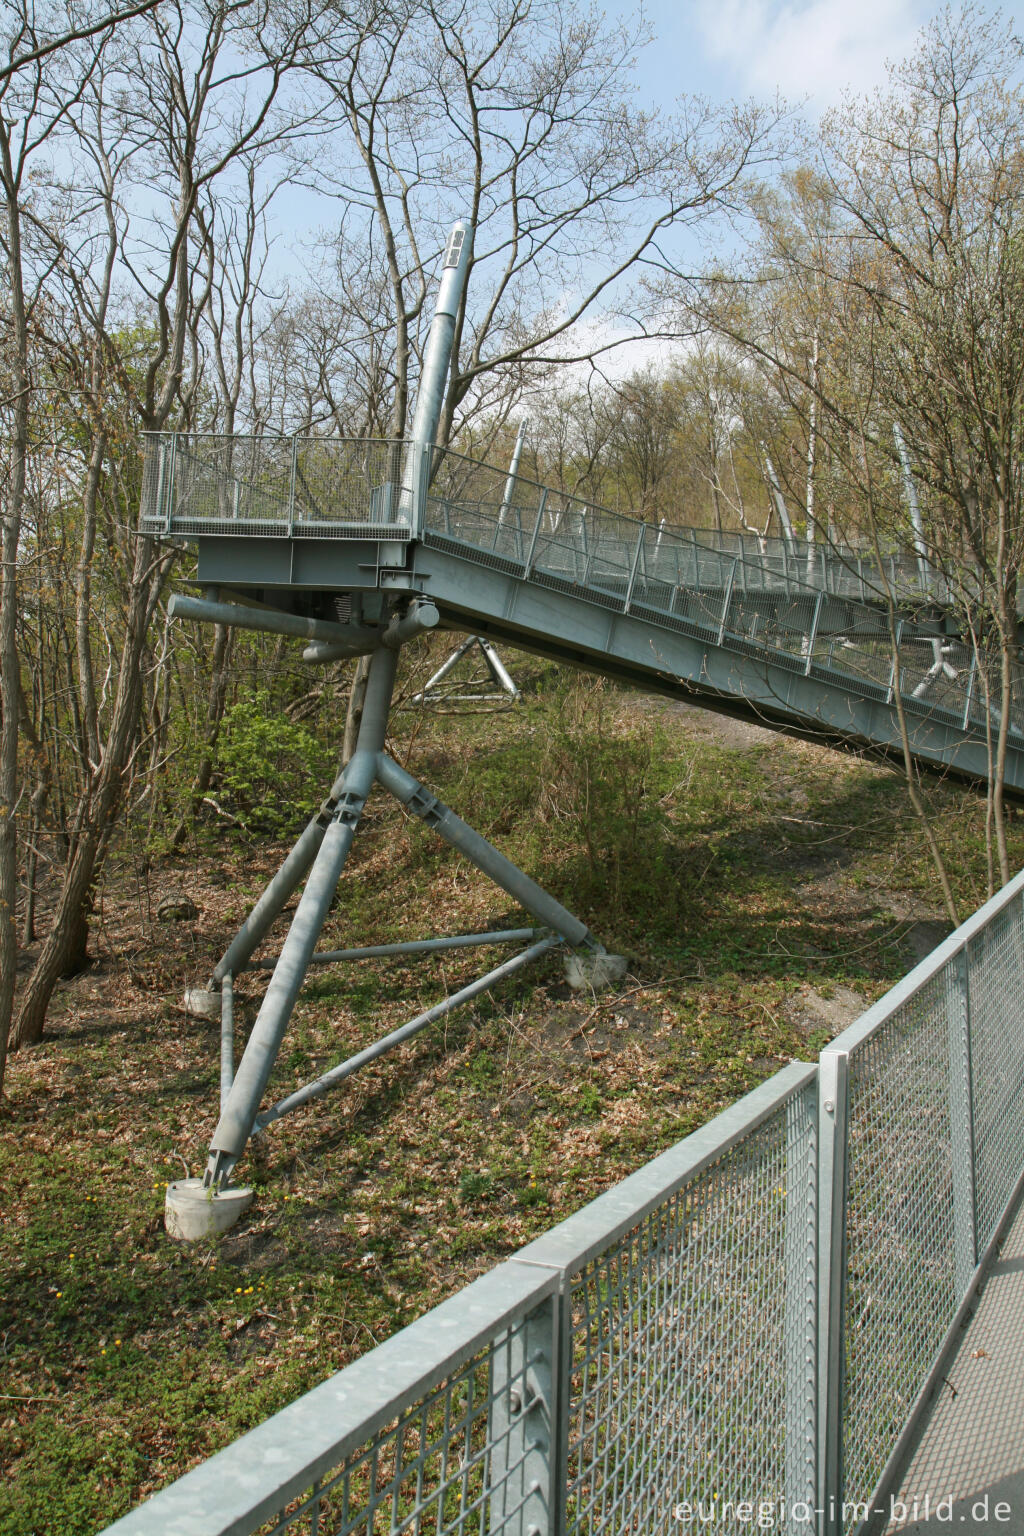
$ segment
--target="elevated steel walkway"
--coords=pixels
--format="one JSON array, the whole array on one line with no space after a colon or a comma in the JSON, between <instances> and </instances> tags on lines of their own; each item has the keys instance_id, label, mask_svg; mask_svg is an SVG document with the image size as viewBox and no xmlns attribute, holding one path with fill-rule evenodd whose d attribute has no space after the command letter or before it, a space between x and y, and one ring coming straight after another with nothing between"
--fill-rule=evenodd
<instances>
[{"instance_id":1,"label":"elevated steel walkway","mask_svg":"<svg viewBox=\"0 0 1024 1536\"><path fill-rule=\"evenodd\" d=\"M986 679L959 634L945 595L911 556L875 560L852 549L807 555L780 539L767 541L643 523L452 453L418 453L414 444L326 439L234 438L164 434L149 438L144 481L142 531L198 544L198 581L240 599L332 626L382 626L417 596L435 604L442 628L490 637L658 693L687 698L797 734L826 736L838 744L900 751L898 709L903 708L914 755L922 764L985 780L1000 720ZM1017 690L1009 724L1006 783L1024 793L1024 710Z\"/></svg>"},{"instance_id":2,"label":"elevated steel walkway","mask_svg":"<svg viewBox=\"0 0 1024 1536\"><path fill-rule=\"evenodd\" d=\"M174 596L170 614L305 638L310 663L367 655L366 692L355 749L211 975L208 987L187 1001L221 1020L221 1104L204 1177L168 1189L167 1224L180 1237L223 1230L252 1196L230 1182L251 1134L340 1085L362 1067L560 945L570 985L598 987L624 974L625 957L609 955L583 922L386 754L387 725L401 644L435 626L506 641L550 658L800 733L887 751L901 748L903 722L917 760L979 779L988 777L995 735L1004 749L1006 782L1024 792L1024 720L1017 697L1001 718L991 707L992 682L959 638L924 562L904 569L841 551L796 573L767 547L730 551L689 529L653 527L529 482L518 474L518 453L507 473L434 448L472 245L472 226L459 220L448 240L409 441L156 436L149 440L143 484L142 532L196 541L202 599ZM396 946L316 951L369 795L376 789L393 796L531 915L535 927L400 942L402 953L530 940L526 949L260 1112L307 968L396 951ZM236 1075L234 1065L233 980L242 970L273 969ZM270 962L256 953L300 886L302 891L280 953Z\"/></svg>"}]
</instances>

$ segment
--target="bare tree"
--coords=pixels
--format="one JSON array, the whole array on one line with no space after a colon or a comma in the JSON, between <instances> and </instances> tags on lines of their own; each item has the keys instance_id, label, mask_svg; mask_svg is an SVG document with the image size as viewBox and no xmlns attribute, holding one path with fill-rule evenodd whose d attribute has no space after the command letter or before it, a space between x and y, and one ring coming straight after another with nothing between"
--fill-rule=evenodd
<instances>
[{"instance_id":1,"label":"bare tree","mask_svg":"<svg viewBox=\"0 0 1024 1536\"><path fill-rule=\"evenodd\" d=\"M203 231L202 200L212 186L231 177L238 164L304 126L304 107L284 101L284 88L308 14L283 29L271 49L272 22L267 5L234 6L218 0L165 0L159 9L118 33L118 54L108 56L75 123L77 148L96 173L77 216L87 230L97 213L122 284L116 320L110 310L110 286L88 259L89 239L74 246L59 226L51 231L55 265L65 286L67 305L86 320L78 399L97 485L109 473L119 509L128 578L103 728L97 718L86 727L91 748L81 767L78 798L70 819L66 865L50 928L20 1002L17 1044L39 1039L53 985L80 957L91 892L136 749L150 626L174 552L132 532L129 509L138 502L137 478L106 456L104 408L93 385L99 378L89 359L101 360L103 382L114 381L136 423L151 431L162 427L177 409L187 420L196 400L199 321L210 300L211 280ZM79 689L84 702L90 693L91 635L83 624L78 649ZM85 593L93 543L87 506L79 590ZM118 146L114 195L112 141Z\"/></svg>"}]
</instances>

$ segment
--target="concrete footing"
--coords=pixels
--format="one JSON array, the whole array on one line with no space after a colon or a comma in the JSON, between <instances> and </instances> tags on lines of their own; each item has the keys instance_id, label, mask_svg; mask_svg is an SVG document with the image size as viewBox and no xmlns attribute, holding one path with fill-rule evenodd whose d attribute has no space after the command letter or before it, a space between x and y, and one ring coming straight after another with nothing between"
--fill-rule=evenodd
<instances>
[{"instance_id":1,"label":"concrete footing","mask_svg":"<svg viewBox=\"0 0 1024 1536\"><path fill-rule=\"evenodd\" d=\"M184 1007L188 1013L201 1017L219 1019L221 1015L222 1001L222 993L218 990L213 990L202 988L193 988L186 990L184 996Z\"/></svg>"},{"instance_id":2,"label":"concrete footing","mask_svg":"<svg viewBox=\"0 0 1024 1536\"><path fill-rule=\"evenodd\" d=\"M223 1232L232 1226L252 1203L254 1191L246 1187L228 1187L219 1191L204 1187L202 1179L190 1178L168 1184L165 1203L165 1227L171 1237L185 1241L191 1241Z\"/></svg>"},{"instance_id":3,"label":"concrete footing","mask_svg":"<svg viewBox=\"0 0 1024 1536\"><path fill-rule=\"evenodd\" d=\"M564 962L565 975L569 986L575 990L601 990L619 981L625 976L627 965L625 956L606 953L574 952L566 954Z\"/></svg>"}]
</instances>

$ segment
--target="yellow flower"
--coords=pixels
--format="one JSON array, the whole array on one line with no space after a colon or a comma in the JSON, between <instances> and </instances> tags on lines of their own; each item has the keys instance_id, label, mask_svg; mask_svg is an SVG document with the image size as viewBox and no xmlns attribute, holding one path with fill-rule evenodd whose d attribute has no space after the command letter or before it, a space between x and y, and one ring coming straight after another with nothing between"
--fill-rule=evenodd
<instances>
[{"instance_id":1,"label":"yellow flower","mask_svg":"<svg viewBox=\"0 0 1024 1536\"><path fill-rule=\"evenodd\" d=\"M100 1353L105 1356L106 1352L106 1348L101 1348Z\"/></svg>"},{"instance_id":2,"label":"yellow flower","mask_svg":"<svg viewBox=\"0 0 1024 1536\"><path fill-rule=\"evenodd\" d=\"M61 1299L64 1292L60 1291L56 1291L56 1297L57 1299Z\"/></svg>"}]
</instances>

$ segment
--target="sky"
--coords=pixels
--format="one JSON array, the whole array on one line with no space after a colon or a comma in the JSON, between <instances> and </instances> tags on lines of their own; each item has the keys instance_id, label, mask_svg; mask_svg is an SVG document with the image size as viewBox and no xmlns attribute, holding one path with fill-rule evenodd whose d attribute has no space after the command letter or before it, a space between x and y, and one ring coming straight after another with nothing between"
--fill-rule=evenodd
<instances>
[{"instance_id":1,"label":"sky","mask_svg":"<svg viewBox=\"0 0 1024 1536\"><path fill-rule=\"evenodd\" d=\"M862 94L885 82L885 62L907 56L921 27L939 8L939 4L910 0L647 0L643 9L657 41L638 58L637 82L641 97L667 110L682 92L709 95L713 100L748 96L771 97L778 91L793 102L808 99L808 109L818 114L839 100L846 89ZM637 14L637 0L605 0L603 8L609 19L627 19ZM999 8L1007 21L1024 26L1024 0L1001 6L981 3L978 9L991 14Z\"/></svg>"},{"instance_id":2,"label":"sky","mask_svg":"<svg viewBox=\"0 0 1024 1536\"><path fill-rule=\"evenodd\" d=\"M636 58L636 105L671 112L680 95L704 95L716 103L752 96L770 100L779 94L814 120L850 91L861 95L886 84L886 65L909 56L921 29L940 9L944 0L595 0L608 19L631 24L642 14L654 39ZM288 228L312 232L320 223L333 223L334 209L297 190L280 198L276 216ZM667 349L656 344L628 342L605 358L603 366L610 375L619 376L647 362L663 362ZM989 0L974 0L979 13L998 14L1019 30L1024 30L1024 0L1012 0L1000 6ZM612 322L594 317L582 330L602 341L618 335Z\"/></svg>"}]
</instances>

